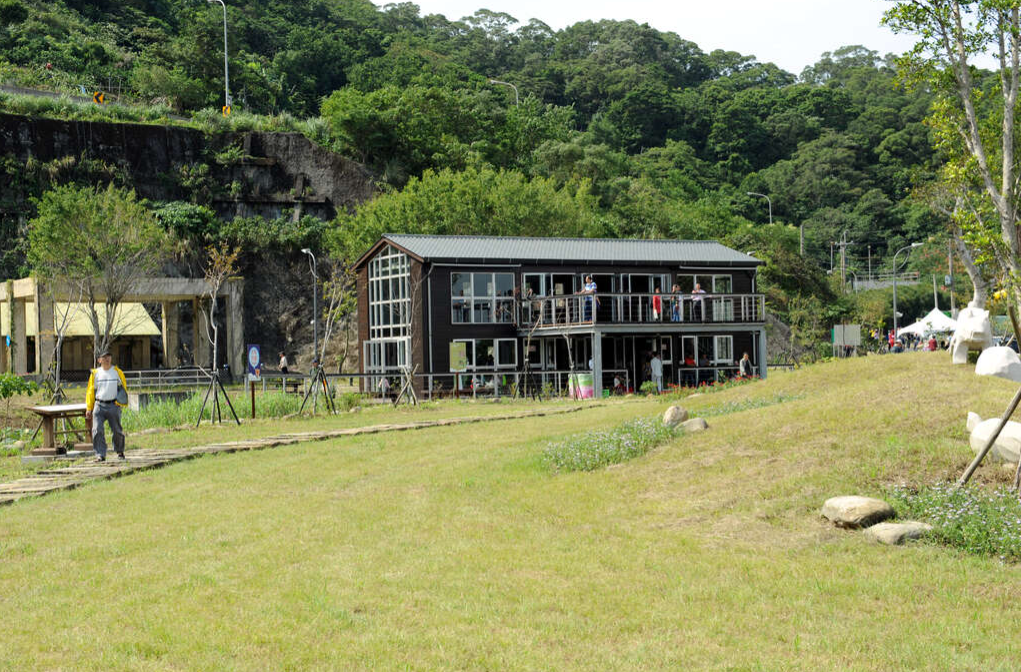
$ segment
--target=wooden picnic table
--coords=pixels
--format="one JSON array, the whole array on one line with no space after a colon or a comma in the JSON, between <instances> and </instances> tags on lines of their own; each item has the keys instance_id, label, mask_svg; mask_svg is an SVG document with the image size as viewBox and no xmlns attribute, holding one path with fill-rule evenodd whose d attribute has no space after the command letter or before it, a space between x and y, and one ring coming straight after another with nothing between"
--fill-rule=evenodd
<instances>
[{"instance_id":1,"label":"wooden picnic table","mask_svg":"<svg viewBox=\"0 0 1021 672\"><path fill-rule=\"evenodd\" d=\"M43 445L31 451L31 455L52 456L64 453L63 442L59 447L55 440L59 436L73 435L78 438L91 438L91 419L86 418L86 403L66 404L38 406L29 407L29 410L41 416L43 432ZM85 423L84 429L73 428L72 421L77 417L85 418ZM59 420L65 420L70 428L57 431L55 424ZM91 442L86 446L91 449Z\"/></svg>"}]
</instances>

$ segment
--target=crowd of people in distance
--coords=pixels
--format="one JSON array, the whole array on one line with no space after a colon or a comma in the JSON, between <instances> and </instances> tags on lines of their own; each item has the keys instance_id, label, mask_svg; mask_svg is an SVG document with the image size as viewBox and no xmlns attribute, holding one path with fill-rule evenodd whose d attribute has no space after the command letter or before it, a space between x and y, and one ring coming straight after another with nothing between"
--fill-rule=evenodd
<instances>
[{"instance_id":1,"label":"crowd of people in distance","mask_svg":"<svg viewBox=\"0 0 1021 672\"><path fill-rule=\"evenodd\" d=\"M938 339L935 334L930 334L926 337L910 333L903 333L900 338L896 338L891 330L887 336L887 351L893 353L900 353L906 351L936 351L949 349L949 337L945 336ZM876 330L872 330L871 335L875 340L880 340L883 336Z\"/></svg>"}]
</instances>

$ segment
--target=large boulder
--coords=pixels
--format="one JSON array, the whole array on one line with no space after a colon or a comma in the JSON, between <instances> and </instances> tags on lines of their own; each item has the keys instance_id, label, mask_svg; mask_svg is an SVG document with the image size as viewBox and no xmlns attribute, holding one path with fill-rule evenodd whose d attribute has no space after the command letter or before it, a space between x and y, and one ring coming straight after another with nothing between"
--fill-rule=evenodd
<instances>
[{"instance_id":1,"label":"large boulder","mask_svg":"<svg viewBox=\"0 0 1021 672\"><path fill-rule=\"evenodd\" d=\"M663 417L663 424L669 427L672 428L689 419L689 412L684 408L677 405L673 405L666 410Z\"/></svg>"},{"instance_id":2,"label":"large boulder","mask_svg":"<svg viewBox=\"0 0 1021 672\"><path fill-rule=\"evenodd\" d=\"M692 418L681 423L681 428L686 432L690 433L703 431L708 429L708 424L705 419L698 417Z\"/></svg>"},{"instance_id":3,"label":"large boulder","mask_svg":"<svg viewBox=\"0 0 1021 672\"><path fill-rule=\"evenodd\" d=\"M975 350L982 351L992 346L992 333L989 312L981 308L973 299L965 309L961 310L957 319L957 326L950 343L953 364L967 364L968 350Z\"/></svg>"},{"instance_id":4,"label":"large boulder","mask_svg":"<svg viewBox=\"0 0 1021 672\"><path fill-rule=\"evenodd\" d=\"M839 496L827 500L822 507L822 515L839 527L852 528L856 529L870 526L895 516L895 510L887 503L878 499L860 496Z\"/></svg>"},{"instance_id":5,"label":"large boulder","mask_svg":"<svg viewBox=\"0 0 1021 672\"><path fill-rule=\"evenodd\" d=\"M886 522L879 523L867 528L864 533L865 537L871 541L888 545L900 545L908 541L918 539L932 531L933 527L925 523L914 521L905 521L896 523Z\"/></svg>"},{"instance_id":6,"label":"large boulder","mask_svg":"<svg viewBox=\"0 0 1021 672\"><path fill-rule=\"evenodd\" d=\"M1021 423L1013 421L1008 421L994 443L988 455L995 460L1016 464L1021 456ZM983 421L975 414L969 412L968 421L968 426L970 430L970 445L973 451L977 454L984 448L990 437L999 425L1000 419L994 418Z\"/></svg>"},{"instance_id":7,"label":"large boulder","mask_svg":"<svg viewBox=\"0 0 1021 672\"><path fill-rule=\"evenodd\" d=\"M1008 347L999 346L988 348L982 351L976 364L975 373L979 375L995 376L1021 383L1021 359L1015 351Z\"/></svg>"}]
</instances>

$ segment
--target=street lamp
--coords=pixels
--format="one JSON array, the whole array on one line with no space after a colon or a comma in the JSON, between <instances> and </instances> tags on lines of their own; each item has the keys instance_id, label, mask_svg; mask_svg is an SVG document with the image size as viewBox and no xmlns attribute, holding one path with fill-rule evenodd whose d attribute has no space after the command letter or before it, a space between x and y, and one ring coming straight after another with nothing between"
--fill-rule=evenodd
<instances>
[{"instance_id":1,"label":"street lamp","mask_svg":"<svg viewBox=\"0 0 1021 672\"><path fill-rule=\"evenodd\" d=\"M768 204L769 212L769 224L772 224L772 212L771 199L767 195L755 192L746 192L747 195L761 197L766 199Z\"/></svg>"},{"instance_id":2,"label":"street lamp","mask_svg":"<svg viewBox=\"0 0 1021 672\"><path fill-rule=\"evenodd\" d=\"M316 270L316 260L315 256L309 248L304 248L300 251L310 256L310 267L313 278L313 322L314 348L314 360L319 358L318 348L317 327L318 320L317 297L317 284L318 278Z\"/></svg>"},{"instance_id":3,"label":"street lamp","mask_svg":"<svg viewBox=\"0 0 1021 672\"><path fill-rule=\"evenodd\" d=\"M488 79L489 83L494 84L502 85L511 87L514 91L515 95L515 105L516 107L519 103L518 89L515 85L511 83L493 79Z\"/></svg>"},{"instance_id":4,"label":"street lamp","mask_svg":"<svg viewBox=\"0 0 1021 672\"><path fill-rule=\"evenodd\" d=\"M916 242L902 248L895 253L893 265L893 334L895 339L898 337L897 332L898 319L897 306L897 256L903 251L918 247L923 244Z\"/></svg>"},{"instance_id":5,"label":"street lamp","mask_svg":"<svg viewBox=\"0 0 1021 672\"><path fill-rule=\"evenodd\" d=\"M225 80L225 107L230 107L232 102L229 90L228 50L227 39L227 19L226 6L224 0L208 0L206 1L211 4L219 1L223 8L224 24L224 58Z\"/></svg>"}]
</instances>

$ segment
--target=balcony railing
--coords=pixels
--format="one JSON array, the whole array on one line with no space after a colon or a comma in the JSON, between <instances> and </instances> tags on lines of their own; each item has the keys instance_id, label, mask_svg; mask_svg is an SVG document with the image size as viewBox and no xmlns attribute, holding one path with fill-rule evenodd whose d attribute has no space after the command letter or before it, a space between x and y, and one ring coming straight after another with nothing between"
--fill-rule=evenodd
<instances>
[{"instance_id":1,"label":"balcony railing","mask_svg":"<svg viewBox=\"0 0 1021 672\"><path fill-rule=\"evenodd\" d=\"M600 293L595 295L571 295L536 297L519 301L519 326L526 329L535 326L539 328L591 324L715 324L760 323L765 319L764 295L758 294L634 294Z\"/></svg>"}]
</instances>

